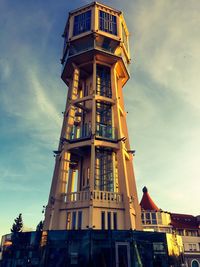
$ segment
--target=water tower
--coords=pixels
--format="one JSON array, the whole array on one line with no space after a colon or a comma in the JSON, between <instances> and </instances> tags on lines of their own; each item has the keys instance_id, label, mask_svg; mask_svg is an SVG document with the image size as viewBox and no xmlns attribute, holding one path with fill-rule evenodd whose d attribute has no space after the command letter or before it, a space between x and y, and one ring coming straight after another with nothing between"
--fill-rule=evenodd
<instances>
[{"instance_id":1,"label":"water tower","mask_svg":"<svg viewBox=\"0 0 200 267\"><path fill-rule=\"evenodd\" d=\"M123 88L130 77L128 66L130 62L129 41L129 33L122 12L99 3L95 2L70 12L64 31L64 47L61 62L63 66L61 77L68 88L67 96L59 145L58 149L55 153L55 166L48 204L46 208L44 230L85 229L120 230L141 229L141 214L138 200L133 167L133 152L130 147L126 118L126 112L124 107Z\"/></svg>"}]
</instances>

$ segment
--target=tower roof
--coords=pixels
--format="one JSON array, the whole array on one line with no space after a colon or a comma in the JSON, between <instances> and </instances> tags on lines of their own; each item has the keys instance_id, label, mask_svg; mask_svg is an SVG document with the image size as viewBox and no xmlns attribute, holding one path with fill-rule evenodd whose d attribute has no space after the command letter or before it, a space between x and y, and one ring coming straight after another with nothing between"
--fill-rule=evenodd
<instances>
[{"instance_id":1,"label":"tower roof","mask_svg":"<svg viewBox=\"0 0 200 267\"><path fill-rule=\"evenodd\" d=\"M151 198L148 192L148 190L146 186L145 186L142 191L143 191L143 196L140 203L142 211L143 210L152 210L156 211L160 210Z\"/></svg>"},{"instance_id":2,"label":"tower roof","mask_svg":"<svg viewBox=\"0 0 200 267\"><path fill-rule=\"evenodd\" d=\"M122 12L114 8L109 6L96 1L93 2L89 4L83 5L85 6L80 7L69 12L70 15L74 13L78 12L84 9L88 8L92 6L97 5L110 10L114 11L119 14L122 14Z\"/></svg>"}]
</instances>

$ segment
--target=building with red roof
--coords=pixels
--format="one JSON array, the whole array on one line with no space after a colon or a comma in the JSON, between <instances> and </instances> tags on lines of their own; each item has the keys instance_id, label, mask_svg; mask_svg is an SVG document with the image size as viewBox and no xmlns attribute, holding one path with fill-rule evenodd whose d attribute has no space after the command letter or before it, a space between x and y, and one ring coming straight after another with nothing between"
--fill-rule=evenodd
<instances>
[{"instance_id":1,"label":"building with red roof","mask_svg":"<svg viewBox=\"0 0 200 267\"><path fill-rule=\"evenodd\" d=\"M144 231L154 231L170 233L174 235L176 240L181 235L184 248L184 254L185 266L190 267L200 267L200 216L195 216L186 214L182 214L172 213L164 211L157 206L150 196L146 187L143 187L143 195L140 203L142 215L142 222Z\"/></svg>"},{"instance_id":2,"label":"building with red roof","mask_svg":"<svg viewBox=\"0 0 200 267\"><path fill-rule=\"evenodd\" d=\"M196 216L191 215L181 214L171 213L171 224L173 227L173 228L178 234L183 235L196 236L198 235L199 227L199 223Z\"/></svg>"},{"instance_id":3,"label":"building with red roof","mask_svg":"<svg viewBox=\"0 0 200 267\"><path fill-rule=\"evenodd\" d=\"M140 203L141 209L142 219L143 229L146 231L154 231L161 232L172 233L172 227L170 223L171 223L170 216L169 212L166 212L160 209L155 203L149 195L147 187L143 187L143 195Z\"/></svg>"},{"instance_id":4,"label":"building with red roof","mask_svg":"<svg viewBox=\"0 0 200 267\"><path fill-rule=\"evenodd\" d=\"M182 236L184 247L185 260L188 266L196 267L200 267L200 229L198 217L196 217L192 215L183 214L171 213L171 224L174 232Z\"/></svg>"}]
</instances>

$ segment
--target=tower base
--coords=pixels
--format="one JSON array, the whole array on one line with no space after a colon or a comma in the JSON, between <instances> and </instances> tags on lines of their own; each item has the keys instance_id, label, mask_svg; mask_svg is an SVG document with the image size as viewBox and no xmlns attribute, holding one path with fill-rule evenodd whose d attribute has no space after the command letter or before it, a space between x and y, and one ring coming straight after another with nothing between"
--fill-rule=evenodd
<instances>
[{"instance_id":1,"label":"tower base","mask_svg":"<svg viewBox=\"0 0 200 267\"><path fill-rule=\"evenodd\" d=\"M107 230L97 230L90 229L86 230L54 231L33 232L19 233L14 236L8 235L2 237L2 245L0 267L23 267L27 266L50 267L60 267L77 266L86 267L90 266L101 267L155 267L182 266L182 255L172 256L168 254L168 247L166 234L162 233L135 231Z\"/></svg>"}]
</instances>

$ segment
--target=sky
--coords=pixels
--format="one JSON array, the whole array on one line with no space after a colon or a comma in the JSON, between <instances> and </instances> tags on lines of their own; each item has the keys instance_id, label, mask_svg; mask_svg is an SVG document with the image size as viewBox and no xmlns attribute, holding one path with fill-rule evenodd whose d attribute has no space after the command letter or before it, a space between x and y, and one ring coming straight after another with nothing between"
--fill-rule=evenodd
<instances>
[{"instance_id":1,"label":"sky","mask_svg":"<svg viewBox=\"0 0 200 267\"><path fill-rule=\"evenodd\" d=\"M114 0L102 2L123 11L130 33L130 46L132 59L130 68L131 78L124 88L124 94L131 147L136 153L134 160L134 167L139 199L141 199L143 185L147 187L152 198L161 209L173 212L200 215L200 89L200 33L200 1L196 0ZM25 227L34 229L43 217L42 206L47 204L55 160L52 151L57 149L62 122L62 111L64 110L67 88L60 78L61 72L60 61L63 43L62 34L69 11L91 2L78 0L71 1L65 0L0 0L0 7L1 12L0 21L0 163L0 236L9 232L15 217L22 213Z\"/></svg>"}]
</instances>

